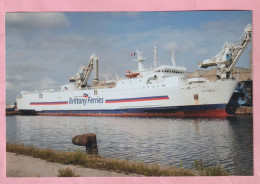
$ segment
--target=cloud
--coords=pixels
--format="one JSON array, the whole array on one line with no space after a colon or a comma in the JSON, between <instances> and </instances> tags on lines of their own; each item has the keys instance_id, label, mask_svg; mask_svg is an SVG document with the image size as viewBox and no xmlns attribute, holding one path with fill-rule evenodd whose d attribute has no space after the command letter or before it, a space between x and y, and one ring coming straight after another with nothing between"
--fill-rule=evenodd
<instances>
[{"instance_id":1,"label":"cloud","mask_svg":"<svg viewBox=\"0 0 260 184\"><path fill-rule=\"evenodd\" d=\"M38 73L39 72L48 71L47 67L44 65L40 64L36 65L38 64L27 63L23 62L25 63L9 64L8 64L6 69L8 72L8 74L27 73L36 72Z\"/></svg>"},{"instance_id":2,"label":"cloud","mask_svg":"<svg viewBox=\"0 0 260 184\"><path fill-rule=\"evenodd\" d=\"M138 18L138 17L140 13L141 12L126 12L125 15L130 17L137 18Z\"/></svg>"},{"instance_id":3,"label":"cloud","mask_svg":"<svg viewBox=\"0 0 260 184\"><path fill-rule=\"evenodd\" d=\"M25 33L28 32L52 30L69 26L69 22L65 15L62 13L7 13L6 16L6 23L7 31L10 31L10 33L15 32L21 32Z\"/></svg>"},{"instance_id":4,"label":"cloud","mask_svg":"<svg viewBox=\"0 0 260 184\"><path fill-rule=\"evenodd\" d=\"M6 82L6 91L9 91L7 92L12 91L16 90L16 89L15 85L9 82Z\"/></svg>"},{"instance_id":5,"label":"cloud","mask_svg":"<svg viewBox=\"0 0 260 184\"><path fill-rule=\"evenodd\" d=\"M183 45L182 48L183 51L190 50L194 49L195 47L195 43L194 42L190 40L186 40Z\"/></svg>"},{"instance_id":6,"label":"cloud","mask_svg":"<svg viewBox=\"0 0 260 184\"><path fill-rule=\"evenodd\" d=\"M212 21L204 23L201 24L201 28L206 29L217 29L226 28L227 26L227 22L222 20L218 21Z\"/></svg>"},{"instance_id":7,"label":"cloud","mask_svg":"<svg viewBox=\"0 0 260 184\"><path fill-rule=\"evenodd\" d=\"M48 34L50 35L36 38L28 43L28 47L31 48L36 48L46 50L50 50L69 49L73 49L84 46L84 45L91 44L92 40L85 37L81 35L77 34L64 34L58 35Z\"/></svg>"},{"instance_id":8,"label":"cloud","mask_svg":"<svg viewBox=\"0 0 260 184\"><path fill-rule=\"evenodd\" d=\"M194 52L197 53L199 55L203 55L208 54L208 49L206 48L200 48Z\"/></svg>"},{"instance_id":9,"label":"cloud","mask_svg":"<svg viewBox=\"0 0 260 184\"><path fill-rule=\"evenodd\" d=\"M43 78L39 83L40 87L39 85L40 88L38 89L42 90L53 89L57 89L57 82L54 80L50 78Z\"/></svg>"},{"instance_id":10,"label":"cloud","mask_svg":"<svg viewBox=\"0 0 260 184\"><path fill-rule=\"evenodd\" d=\"M133 18L138 18L138 16L139 16L141 12L112 12L111 15L116 17L120 17L125 16Z\"/></svg>"},{"instance_id":11,"label":"cloud","mask_svg":"<svg viewBox=\"0 0 260 184\"><path fill-rule=\"evenodd\" d=\"M164 49L167 51L172 51L172 49L177 50L179 50L179 46L176 42L172 41L170 42L169 42L164 45Z\"/></svg>"},{"instance_id":12,"label":"cloud","mask_svg":"<svg viewBox=\"0 0 260 184\"><path fill-rule=\"evenodd\" d=\"M11 74L11 72L7 72L6 79L6 81L10 83L11 84L15 84L25 81L26 79L23 75L18 73L19 74Z\"/></svg>"}]
</instances>

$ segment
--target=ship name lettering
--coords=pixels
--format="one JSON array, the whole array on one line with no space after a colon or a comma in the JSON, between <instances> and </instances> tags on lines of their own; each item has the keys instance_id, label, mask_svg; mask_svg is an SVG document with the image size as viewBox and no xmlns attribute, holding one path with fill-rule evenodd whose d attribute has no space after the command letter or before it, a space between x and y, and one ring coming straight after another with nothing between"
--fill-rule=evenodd
<instances>
[{"instance_id":1,"label":"ship name lettering","mask_svg":"<svg viewBox=\"0 0 260 184\"><path fill-rule=\"evenodd\" d=\"M88 103L92 103L90 104L97 103L103 103L104 101L104 99L102 98L90 98L92 97L84 98L79 98L75 97L73 98L69 98L69 104L83 104L84 106Z\"/></svg>"}]
</instances>

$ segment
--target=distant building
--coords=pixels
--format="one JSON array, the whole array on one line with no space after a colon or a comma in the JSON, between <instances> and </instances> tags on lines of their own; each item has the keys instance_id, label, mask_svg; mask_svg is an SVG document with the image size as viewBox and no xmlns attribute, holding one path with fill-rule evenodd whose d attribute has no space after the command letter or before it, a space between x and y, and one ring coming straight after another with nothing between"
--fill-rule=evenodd
<instances>
[{"instance_id":1,"label":"distant building","mask_svg":"<svg viewBox=\"0 0 260 184\"><path fill-rule=\"evenodd\" d=\"M250 61L251 65L250 68L246 68L236 67L233 69L233 77L239 80L240 81L249 81L253 79L252 76L252 64ZM217 80L217 72L216 68L214 68L210 70L197 70L194 72L190 73L185 77L189 78L200 77L208 79L209 81L213 81Z\"/></svg>"}]
</instances>

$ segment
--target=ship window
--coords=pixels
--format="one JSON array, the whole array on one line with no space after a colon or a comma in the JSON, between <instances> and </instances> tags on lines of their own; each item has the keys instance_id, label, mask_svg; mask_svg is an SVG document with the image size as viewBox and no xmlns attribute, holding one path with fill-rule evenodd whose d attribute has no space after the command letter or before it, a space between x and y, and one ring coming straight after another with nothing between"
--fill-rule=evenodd
<instances>
[{"instance_id":1,"label":"ship window","mask_svg":"<svg viewBox=\"0 0 260 184\"><path fill-rule=\"evenodd\" d=\"M43 94L39 94L39 98L43 98Z\"/></svg>"}]
</instances>

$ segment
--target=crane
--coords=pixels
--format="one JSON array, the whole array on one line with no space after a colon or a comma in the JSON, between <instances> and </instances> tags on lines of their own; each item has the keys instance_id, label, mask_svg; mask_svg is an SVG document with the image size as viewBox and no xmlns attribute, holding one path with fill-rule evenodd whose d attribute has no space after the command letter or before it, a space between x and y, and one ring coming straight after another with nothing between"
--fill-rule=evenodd
<instances>
[{"instance_id":1,"label":"crane","mask_svg":"<svg viewBox=\"0 0 260 184\"><path fill-rule=\"evenodd\" d=\"M96 71L96 75L95 80L99 81L98 80L98 57L93 53L90 58L89 63L87 66L81 66L79 70L73 77L69 79L69 82L76 82L76 87L79 88L83 88L87 86L87 82L94 67L94 63L95 65Z\"/></svg>"},{"instance_id":2,"label":"crane","mask_svg":"<svg viewBox=\"0 0 260 184\"><path fill-rule=\"evenodd\" d=\"M217 66L217 75L219 79L227 79L232 77L232 71L236 63L248 44L251 40L252 34L252 27L249 23L244 30L240 38L236 44L228 43L226 42L223 46L221 52L215 56L209 59L204 60L199 62L199 67L202 68L206 68L212 66Z\"/></svg>"}]
</instances>

